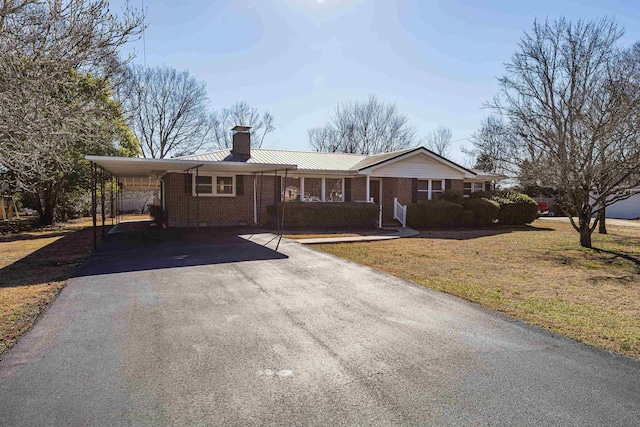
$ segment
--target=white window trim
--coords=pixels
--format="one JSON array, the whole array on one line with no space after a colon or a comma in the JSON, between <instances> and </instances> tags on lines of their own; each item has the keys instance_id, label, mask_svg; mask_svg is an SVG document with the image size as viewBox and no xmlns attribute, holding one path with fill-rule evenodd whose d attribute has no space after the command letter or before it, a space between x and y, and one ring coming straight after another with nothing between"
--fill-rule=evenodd
<instances>
[{"instance_id":1,"label":"white window trim","mask_svg":"<svg viewBox=\"0 0 640 427\"><path fill-rule=\"evenodd\" d=\"M212 193L196 193L196 174L192 172L192 195L195 197L236 197L236 175L230 174L221 174L201 173L197 176L206 176L212 178ZM226 178L231 177L232 179L232 194L217 194L217 178L222 177Z\"/></svg>"}]
</instances>

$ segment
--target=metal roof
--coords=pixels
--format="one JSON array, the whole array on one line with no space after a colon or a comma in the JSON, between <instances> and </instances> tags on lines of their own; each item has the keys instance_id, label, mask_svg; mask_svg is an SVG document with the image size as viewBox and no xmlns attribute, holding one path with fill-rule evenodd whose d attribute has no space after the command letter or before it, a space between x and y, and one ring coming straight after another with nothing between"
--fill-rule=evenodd
<instances>
[{"instance_id":1,"label":"metal roof","mask_svg":"<svg viewBox=\"0 0 640 427\"><path fill-rule=\"evenodd\" d=\"M287 169L296 170L296 164L284 164L280 163L276 164L233 162L225 161L209 162L187 159L160 159L96 156L85 156L86 159L96 164L105 168L110 174L120 177L160 177L166 173L172 171L184 171L198 167L201 172L236 172L243 173L264 172Z\"/></svg>"},{"instance_id":2,"label":"metal roof","mask_svg":"<svg viewBox=\"0 0 640 427\"><path fill-rule=\"evenodd\" d=\"M403 156L410 156L414 153L423 153L454 168L466 171L471 175L466 178L500 179L505 177L489 173L465 168L422 147L415 147L387 153L372 155L366 155L343 153L310 152L287 150L263 149L251 149L251 157L247 159L238 157L232 154L231 149L225 149L168 159L127 158L100 156L86 156L87 159L104 167L112 174L120 176L143 177L158 177L169 171L183 171L198 166L202 172L227 172L250 173L289 169L307 173L334 174L353 174L373 168Z\"/></svg>"},{"instance_id":3,"label":"metal roof","mask_svg":"<svg viewBox=\"0 0 640 427\"><path fill-rule=\"evenodd\" d=\"M354 154L310 152L283 150L262 149L251 148L251 158L245 162L249 164L258 163L281 164L296 164L298 170L329 171L341 171L345 172L356 171L356 165L368 157L365 155ZM224 149L210 152L191 155L176 158L180 160L204 161L209 162L232 161L242 161L232 155L230 149Z\"/></svg>"}]
</instances>

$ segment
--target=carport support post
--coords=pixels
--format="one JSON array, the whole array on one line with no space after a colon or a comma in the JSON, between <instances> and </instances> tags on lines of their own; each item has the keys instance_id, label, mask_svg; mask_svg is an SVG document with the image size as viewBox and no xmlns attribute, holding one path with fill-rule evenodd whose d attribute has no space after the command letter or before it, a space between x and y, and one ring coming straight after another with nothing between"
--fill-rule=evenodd
<instances>
[{"instance_id":1,"label":"carport support post","mask_svg":"<svg viewBox=\"0 0 640 427\"><path fill-rule=\"evenodd\" d=\"M113 175L109 175L110 179L110 210L111 226L115 225L114 224L114 179Z\"/></svg>"},{"instance_id":2,"label":"carport support post","mask_svg":"<svg viewBox=\"0 0 640 427\"><path fill-rule=\"evenodd\" d=\"M254 225L257 225L258 221L257 210L257 174L253 172L253 219Z\"/></svg>"},{"instance_id":3,"label":"carport support post","mask_svg":"<svg viewBox=\"0 0 640 427\"><path fill-rule=\"evenodd\" d=\"M97 224L96 207L97 209L96 178L96 165L91 161L91 182L92 204L92 214L93 236L93 245L94 251L97 247L97 229L96 231Z\"/></svg>"},{"instance_id":4,"label":"carport support post","mask_svg":"<svg viewBox=\"0 0 640 427\"><path fill-rule=\"evenodd\" d=\"M122 199L121 188L120 184L119 177L116 177L116 222L118 225L121 221L121 213L120 211Z\"/></svg>"},{"instance_id":5,"label":"carport support post","mask_svg":"<svg viewBox=\"0 0 640 427\"><path fill-rule=\"evenodd\" d=\"M101 166L100 176L101 186L101 208L102 230L102 237L104 238L106 233L105 232L105 178L104 167Z\"/></svg>"},{"instance_id":6,"label":"carport support post","mask_svg":"<svg viewBox=\"0 0 640 427\"><path fill-rule=\"evenodd\" d=\"M199 234L200 217L199 213L200 213L199 191L198 187L199 167L196 167L196 180L195 184L196 196L196 228Z\"/></svg>"}]
</instances>

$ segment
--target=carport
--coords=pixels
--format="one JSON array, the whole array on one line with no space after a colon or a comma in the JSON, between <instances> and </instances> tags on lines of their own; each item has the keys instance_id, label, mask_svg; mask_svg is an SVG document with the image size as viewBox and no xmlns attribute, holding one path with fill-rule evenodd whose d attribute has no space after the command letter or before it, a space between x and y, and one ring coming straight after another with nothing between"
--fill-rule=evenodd
<instances>
[{"instance_id":1,"label":"carport","mask_svg":"<svg viewBox=\"0 0 640 427\"><path fill-rule=\"evenodd\" d=\"M256 189L258 176L275 175L282 174L286 177L289 171L297 169L297 165L290 165L259 163L249 163L233 161L201 161L174 159L129 158L102 156L85 156L91 165L91 182L93 225L94 235L94 248L97 244L97 208L100 203L101 209L102 232L105 233L105 210L107 186L109 193L109 201L115 209L115 223L119 224L121 220L119 213L119 204L122 199L122 191L128 189L160 189L160 197L162 208L166 209L166 189L162 178L168 173L195 174L196 180L200 173L233 173L253 176L253 224L259 224L258 213L259 202ZM195 186L196 201L194 212L196 228L200 223L200 208L198 186ZM284 219L284 207L281 214L282 219L277 221L279 231Z\"/></svg>"}]
</instances>

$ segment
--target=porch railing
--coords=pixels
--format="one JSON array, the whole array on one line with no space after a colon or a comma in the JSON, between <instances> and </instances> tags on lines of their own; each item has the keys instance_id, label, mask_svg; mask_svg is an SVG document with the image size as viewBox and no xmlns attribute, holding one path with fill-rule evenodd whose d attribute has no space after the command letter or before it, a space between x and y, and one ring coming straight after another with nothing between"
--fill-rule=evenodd
<instances>
[{"instance_id":1,"label":"porch railing","mask_svg":"<svg viewBox=\"0 0 640 427\"><path fill-rule=\"evenodd\" d=\"M399 203L397 198L394 198L394 203L393 218L397 220L401 223L402 227L406 227L406 217L407 207Z\"/></svg>"}]
</instances>

